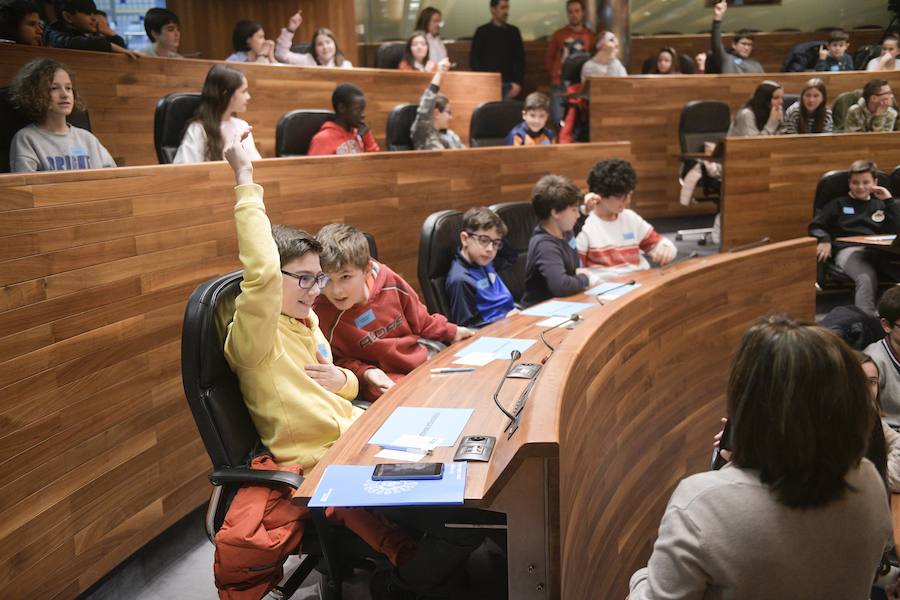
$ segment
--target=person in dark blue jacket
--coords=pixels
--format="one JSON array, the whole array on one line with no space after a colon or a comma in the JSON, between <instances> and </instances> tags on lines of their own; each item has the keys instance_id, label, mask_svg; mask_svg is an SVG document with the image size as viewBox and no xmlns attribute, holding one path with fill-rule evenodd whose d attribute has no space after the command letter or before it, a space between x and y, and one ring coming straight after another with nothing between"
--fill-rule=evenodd
<instances>
[{"instance_id":1,"label":"person in dark blue jacket","mask_svg":"<svg viewBox=\"0 0 900 600\"><path fill-rule=\"evenodd\" d=\"M507 226L495 212L485 207L470 208L463 216L463 229L460 234L460 246L454 258L445 281L450 307L449 318L451 322L467 327L481 327L504 317L515 308L513 296L495 270L495 263L501 270L516 261L516 252L504 243L503 239L507 232Z\"/></svg>"}]
</instances>

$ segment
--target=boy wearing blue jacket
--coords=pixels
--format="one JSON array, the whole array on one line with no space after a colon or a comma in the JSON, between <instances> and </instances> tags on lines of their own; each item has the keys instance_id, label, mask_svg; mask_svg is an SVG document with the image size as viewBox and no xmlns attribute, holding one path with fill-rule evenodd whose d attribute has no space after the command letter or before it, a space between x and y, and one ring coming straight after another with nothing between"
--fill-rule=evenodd
<instances>
[{"instance_id":1,"label":"boy wearing blue jacket","mask_svg":"<svg viewBox=\"0 0 900 600\"><path fill-rule=\"evenodd\" d=\"M506 139L506 145L520 146L541 145L555 144L555 132L550 128L546 126L549 118L550 101L548 96L540 92L533 92L526 97L522 114L523 120L510 131Z\"/></svg>"}]
</instances>

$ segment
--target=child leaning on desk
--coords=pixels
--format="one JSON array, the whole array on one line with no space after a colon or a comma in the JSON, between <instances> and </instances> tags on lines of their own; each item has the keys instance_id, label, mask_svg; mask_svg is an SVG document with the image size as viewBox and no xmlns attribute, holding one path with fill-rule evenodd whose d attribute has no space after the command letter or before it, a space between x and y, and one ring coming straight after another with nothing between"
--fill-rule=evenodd
<instances>
[{"instance_id":1,"label":"child leaning on desk","mask_svg":"<svg viewBox=\"0 0 900 600\"><path fill-rule=\"evenodd\" d=\"M328 279L321 296L316 300L315 309L320 319L322 330L335 352L337 363L352 371L362 383L362 394L366 400L375 400L415 368L428 359L428 350L417 342L420 338L449 343L470 337L473 330L450 323L444 315L430 314L409 283L387 266L371 258L368 241L363 232L349 225L336 223L324 226L316 236L322 247L321 262Z\"/></svg>"},{"instance_id":2,"label":"child leaning on desk","mask_svg":"<svg viewBox=\"0 0 900 600\"><path fill-rule=\"evenodd\" d=\"M887 189L877 185L877 167L872 161L858 160L851 165L849 171L849 190L847 195L833 199L817 212L809 227L809 233L818 240L817 260L824 263L833 257L835 264L855 281L855 305L869 314L876 315L875 303L879 271L896 279L900 272L890 264L889 255L863 247L834 242L834 238L845 236L897 234L900 221L900 212L896 203Z\"/></svg>"}]
</instances>

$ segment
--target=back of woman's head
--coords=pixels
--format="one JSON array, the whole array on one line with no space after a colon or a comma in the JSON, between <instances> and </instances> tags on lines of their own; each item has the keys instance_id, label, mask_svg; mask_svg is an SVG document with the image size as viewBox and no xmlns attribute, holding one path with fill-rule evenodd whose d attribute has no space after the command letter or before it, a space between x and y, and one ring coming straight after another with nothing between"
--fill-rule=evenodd
<instances>
[{"instance_id":1,"label":"back of woman's head","mask_svg":"<svg viewBox=\"0 0 900 600\"><path fill-rule=\"evenodd\" d=\"M863 372L853 350L832 332L817 326L800 324L785 317L768 317L752 327L744 336L733 364L728 386L728 413L732 426L735 465L744 468L758 470L762 482L769 486L782 504L796 508L821 506L840 498L849 487L845 480L846 473L856 465L865 453L873 422L873 414Z\"/></svg>"},{"instance_id":2,"label":"back of woman's head","mask_svg":"<svg viewBox=\"0 0 900 600\"><path fill-rule=\"evenodd\" d=\"M232 40L234 52L246 52L250 50L248 39L261 29L262 25L258 22L247 20L241 20L236 23L234 30Z\"/></svg>"},{"instance_id":3,"label":"back of woman's head","mask_svg":"<svg viewBox=\"0 0 900 600\"><path fill-rule=\"evenodd\" d=\"M755 117L756 124L758 129L762 130L770 116L772 99L775 92L783 86L775 82L766 80L759 84L755 90L753 95L745 105L746 108L750 108Z\"/></svg>"},{"instance_id":4,"label":"back of woman's head","mask_svg":"<svg viewBox=\"0 0 900 600\"><path fill-rule=\"evenodd\" d=\"M821 133L824 127L827 115L827 90L825 82L819 78L812 78L806 82L801 92L799 101L799 109L801 117L799 123L799 133ZM821 95L822 99L816 110L812 112L808 111L805 105L804 98L808 91L813 89L817 90ZM807 122L809 119L813 119L812 131L807 131L808 127Z\"/></svg>"},{"instance_id":5,"label":"back of woman's head","mask_svg":"<svg viewBox=\"0 0 900 600\"><path fill-rule=\"evenodd\" d=\"M31 61L23 66L17 74L12 84L10 92L13 105L18 109L22 111L33 121L38 123L44 120L51 103L50 93L57 71L62 70L68 73L72 82L73 108L77 110L85 110L84 100L80 95L72 72L63 64L53 59L41 58Z\"/></svg>"},{"instance_id":6,"label":"back of woman's head","mask_svg":"<svg viewBox=\"0 0 900 600\"><path fill-rule=\"evenodd\" d=\"M317 64L323 65L328 61L323 61L318 54L317 47L317 42L320 36L325 36L331 39L335 46L334 62L335 66L341 66L344 61L344 56L339 46L335 35L332 30L325 28L319 28L314 32L310 46L310 51Z\"/></svg>"},{"instance_id":7,"label":"back of woman's head","mask_svg":"<svg viewBox=\"0 0 900 600\"><path fill-rule=\"evenodd\" d=\"M224 141L221 134L221 123L233 95L243 84L245 79L244 75L240 70L225 64L217 64L210 69L205 79L201 94L201 101L194 118L199 121L203 127L207 138L207 145L206 150L207 160L221 160L224 147Z\"/></svg>"}]
</instances>

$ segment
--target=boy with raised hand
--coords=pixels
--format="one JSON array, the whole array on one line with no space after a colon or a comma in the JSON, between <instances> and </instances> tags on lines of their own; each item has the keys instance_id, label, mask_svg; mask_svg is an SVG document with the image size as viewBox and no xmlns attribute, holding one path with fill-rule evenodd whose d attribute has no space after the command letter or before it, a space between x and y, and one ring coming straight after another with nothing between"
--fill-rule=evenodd
<instances>
[{"instance_id":1,"label":"boy with raised hand","mask_svg":"<svg viewBox=\"0 0 900 600\"><path fill-rule=\"evenodd\" d=\"M853 59L846 53L849 46L849 34L843 30L839 29L831 32L827 48L824 46L819 47L819 53L818 60L814 68L817 71L849 71L854 70Z\"/></svg>"},{"instance_id":2,"label":"boy with raised hand","mask_svg":"<svg viewBox=\"0 0 900 600\"><path fill-rule=\"evenodd\" d=\"M450 321L468 327L479 328L503 318L516 308L511 293L497 273L494 263L498 263L501 269L514 263L516 259L515 251L506 246L503 239L507 232L507 226L495 212L485 207L470 208L464 213L460 235L460 246L453 260L445 282L450 308Z\"/></svg>"},{"instance_id":3,"label":"boy with raised hand","mask_svg":"<svg viewBox=\"0 0 900 600\"><path fill-rule=\"evenodd\" d=\"M266 214L262 187L254 183L251 159L236 136L223 153L235 173L236 183L235 219L240 257L244 270L241 294L236 298L234 318L228 329L225 345L225 358L238 377L244 399L261 439L279 464L300 464L305 471L314 466L325 452L350 426L363 411L350 403L358 394L358 381L351 371L334 366L329 345L318 325L318 319L312 308L327 280L319 265L321 246L313 236L301 230L281 225L272 226Z\"/></svg>"},{"instance_id":4,"label":"boy with raised hand","mask_svg":"<svg viewBox=\"0 0 900 600\"><path fill-rule=\"evenodd\" d=\"M547 145L555 143L555 132L546 126L549 117L550 101L546 95L540 92L533 92L526 97L522 114L523 120L510 131L506 139L506 145L520 146L541 145Z\"/></svg>"},{"instance_id":5,"label":"boy with raised hand","mask_svg":"<svg viewBox=\"0 0 900 600\"><path fill-rule=\"evenodd\" d=\"M723 1L715 4L711 38L710 62L705 65L707 73L763 73L764 70L759 62L750 58L753 49L754 39L752 33L744 30L739 31L733 36L732 48L726 51L721 38L721 22L727 10L727 2Z\"/></svg>"},{"instance_id":6,"label":"boy with raised hand","mask_svg":"<svg viewBox=\"0 0 900 600\"><path fill-rule=\"evenodd\" d=\"M334 349L337 363L353 372L362 383L363 396L367 400L375 400L428 358L428 350L417 342L419 338L450 343L471 336L473 331L449 322L443 315L429 313L411 286L398 274L370 257L368 241L361 231L349 225L334 223L321 228L316 239L322 245L321 262L329 280L314 307L325 336Z\"/></svg>"},{"instance_id":7,"label":"boy with raised hand","mask_svg":"<svg viewBox=\"0 0 900 600\"><path fill-rule=\"evenodd\" d=\"M140 55L170 58L184 58L178 52L181 34L178 16L170 10L162 8L150 8L144 16L144 27L148 37L152 41L151 45L137 51Z\"/></svg>"},{"instance_id":8,"label":"boy with raised hand","mask_svg":"<svg viewBox=\"0 0 900 600\"><path fill-rule=\"evenodd\" d=\"M884 292L878 304L878 316L885 335L883 339L868 346L864 352L878 365L879 377L880 398L884 411L884 419L894 428L900 427L900 286L894 286Z\"/></svg>"},{"instance_id":9,"label":"boy with raised hand","mask_svg":"<svg viewBox=\"0 0 900 600\"><path fill-rule=\"evenodd\" d=\"M353 84L341 83L335 89L332 96L332 103L335 114L335 121L326 121L311 140L308 155L316 155L351 154L381 151L373 135L365 123L366 101L362 90Z\"/></svg>"},{"instance_id":10,"label":"boy with raised hand","mask_svg":"<svg viewBox=\"0 0 900 600\"><path fill-rule=\"evenodd\" d=\"M643 254L647 254L657 265L666 265L675 258L677 251L673 243L656 232L654 228L635 212L627 208L637 183L637 176L630 162L620 159L611 159L598 162L588 176L589 195L595 202L595 208L587 217L576 240L577 249L583 267L592 268L606 276L615 276L646 269L651 267Z\"/></svg>"},{"instance_id":11,"label":"boy with raised hand","mask_svg":"<svg viewBox=\"0 0 900 600\"><path fill-rule=\"evenodd\" d=\"M534 229L528 248L525 289L521 304L527 307L551 298L569 296L580 292L599 281L600 277L581 267L574 238L584 218L581 211L582 193L570 179L556 175L546 175L537 182L532 191L532 205L539 222ZM593 210L596 200L586 196L587 211Z\"/></svg>"}]
</instances>

